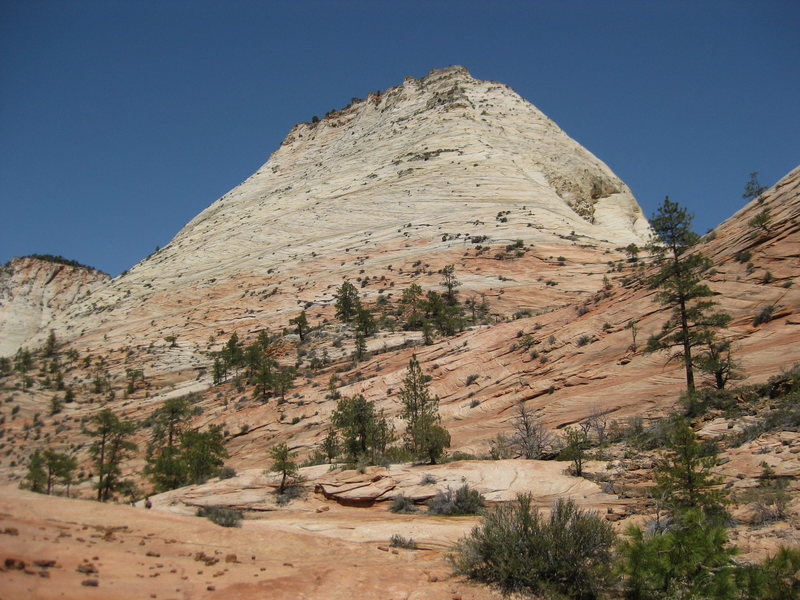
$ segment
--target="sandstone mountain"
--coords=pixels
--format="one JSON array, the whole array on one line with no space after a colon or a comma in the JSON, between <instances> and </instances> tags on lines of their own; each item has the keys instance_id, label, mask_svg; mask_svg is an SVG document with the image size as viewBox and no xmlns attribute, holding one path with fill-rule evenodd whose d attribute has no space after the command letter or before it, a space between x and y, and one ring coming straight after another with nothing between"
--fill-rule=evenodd
<instances>
[{"instance_id":1,"label":"sandstone mountain","mask_svg":"<svg viewBox=\"0 0 800 600\"><path fill-rule=\"evenodd\" d=\"M0 379L3 393L0 481L19 483L32 449L50 447L77 455L84 475L72 494L91 497L90 462L82 422L103 407L142 424L168 398L194 392L192 428L221 425L235 476L154 496L158 518L149 523L123 507L96 513L75 502L63 524L46 522L55 501L0 487L5 519L22 534L13 540L31 561L54 527L76 536L78 525L98 530L97 540L61 540L69 549L56 558L71 566L72 552L111 541L133 554L140 537L166 560L147 568L177 589L188 585L178 578L191 565L186 544L230 548L239 558L190 591L196 596L213 595L214 587L235 598L268 588L279 597L369 596L388 584L401 597L493 597L493 592L449 580L440 553L477 521L388 514L387 502L400 492L420 502L445 486L468 482L496 503L528 490L542 507L564 495L601 512L621 529L654 511L648 495L656 453L615 446L599 452L582 479L564 473L563 462L534 460L458 461L434 467L400 465L328 472L327 465L304 468L303 497L285 506L276 501L277 476L265 473L268 448L285 441L305 460L323 440L336 404L327 389L333 377L338 395L364 394L402 431L398 393L412 353L419 359L452 440L450 451L485 458L500 435L508 435L521 400L553 434L592 417L610 426L638 422L647 428L674 408L684 384L681 365L641 349L668 316L646 284L647 257L633 258L623 247L645 242L650 229L625 184L543 115L502 84L474 80L462 67L449 67L359 101L316 122L298 124L261 169L190 222L169 245L111 281L76 270L64 283L34 259L17 259L5 268L0 309L5 354L39 346L51 330L78 358L63 359L64 382L75 391L76 400L50 415L53 398L63 394L47 385L49 361L42 359L27 385L17 373ZM714 262L706 276L716 301L733 319L722 335L731 342L749 383L762 383L797 361L800 336L800 171L799 167L703 238L697 248ZM410 284L440 291L444 266L454 265L460 300L488 303L489 314L452 335L440 335L423 345L423 333L389 325L367 339L369 355L353 362L354 330L334 318L333 296L344 279L356 284L363 303L377 316L389 314ZM800 433L787 425L726 447L726 463L719 470L730 490L743 496L757 485L763 462L790 482L789 517L773 525L757 525L746 502L734 509L739 525L731 534L746 556L757 557L798 536L796 477L800 476ZM212 385L212 355L235 333L248 344L263 330L274 336L273 356L299 373L284 402L255 400L252 387L231 382ZM226 532L223 540L191 520L197 506L220 504L250 511L241 536ZM722 444L760 421L757 411L732 415L717 410L694 423L702 437ZM339 572L322 568L327 553L351 557L368 546L364 567L392 566L398 572L379 581L347 566L348 589L330 592ZM149 428L135 433L141 451L124 465L124 473L148 490L142 471ZM388 552L384 541L397 532L419 540L423 549L412 558ZM264 535L285 538L265 563L253 548ZM304 309L313 329L302 341L289 324ZM175 546L170 527L186 528L193 538ZM126 390L126 373L141 369L145 381ZM106 569L122 569L128 558L117 550ZM29 581L23 571L12 574L14 589L24 590ZM757 214L769 215L763 228L750 225ZM302 573L291 573L298 554Z\"/></svg>"},{"instance_id":2,"label":"sandstone mountain","mask_svg":"<svg viewBox=\"0 0 800 600\"><path fill-rule=\"evenodd\" d=\"M463 67L449 67L360 100L317 121L297 124L262 168L195 218L166 246L76 304L54 324L61 339L92 341L100 334L105 342L138 343L177 334L183 339L206 340L213 331L273 319L278 312L287 320L298 309L297 300L323 305L331 299L326 286L363 272L376 272L391 264L459 253L475 238L507 243L518 238L536 244L556 241L566 235L615 247L645 241L649 226L627 187L605 165L569 137L550 120L505 85L473 79ZM268 307L236 307L239 290L258 296L274 292ZM498 286L478 274L465 284L476 291ZM29 343L39 342L48 331L44 327ZM288 280L297 281L303 288L288 289ZM7 310L6 323L15 319L13 312Z\"/></svg>"}]
</instances>

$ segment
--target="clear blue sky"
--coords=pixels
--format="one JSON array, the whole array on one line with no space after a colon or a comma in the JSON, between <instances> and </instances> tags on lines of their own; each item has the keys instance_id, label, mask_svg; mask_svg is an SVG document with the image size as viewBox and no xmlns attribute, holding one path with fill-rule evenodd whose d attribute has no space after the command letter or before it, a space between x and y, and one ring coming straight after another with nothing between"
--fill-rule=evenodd
<instances>
[{"instance_id":1,"label":"clear blue sky","mask_svg":"<svg viewBox=\"0 0 800 600\"><path fill-rule=\"evenodd\" d=\"M257 169L279 144L294 123L345 105L354 97L401 83L404 75L422 76L432 68L461 63L477 78L503 81L538 107L627 181L648 216L667 193L696 214L695 229L701 233L721 222L742 205L741 193L749 172L758 170L762 184L772 184L800 162L800 8L798 0L710 1L628 0L468 1L297 0L293 1L203 0L0 0L0 262L29 253L59 254L116 274L168 242L186 222Z\"/></svg>"}]
</instances>

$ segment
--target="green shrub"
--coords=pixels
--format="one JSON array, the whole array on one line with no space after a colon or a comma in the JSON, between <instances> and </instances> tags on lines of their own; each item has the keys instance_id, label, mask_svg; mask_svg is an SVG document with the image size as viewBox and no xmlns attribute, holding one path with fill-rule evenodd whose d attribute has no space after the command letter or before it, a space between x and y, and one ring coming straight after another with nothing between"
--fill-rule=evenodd
<instances>
[{"instance_id":1,"label":"green shrub","mask_svg":"<svg viewBox=\"0 0 800 600\"><path fill-rule=\"evenodd\" d=\"M628 539L620 544L620 568L625 577L626 597L635 600L671 600L675 598L712 599L737 599L733 570L732 557L735 553L735 548L727 547L727 534L724 527L707 519L701 510L689 510L662 532L647 534L637 526L631 527L626 533Z\"/></svg>"},{"instance_id":2,"label":"green shrub","mask_svg":"<svg viewBox=\"0 0 800 600\"><path fill-rule=\"evenodd\" d=\"M800 548L793 548L781 547L775 555L766 559L763 563L739 567L734 573L742 598L758 600L784 600L800 598L800 584L796 575L800 568Z\"/></svg>"},{"instance_id":3,"label":"green shrub","mask_svg":"<svg viewBox=\"0 0 800 600\"><path fill-rule=\"evenodd\" d=\"M485 506L485 499L481 493L476 490L470 488L467 483L456 490L451 489L448 485L446 490L440 491L432 498L427 503L429 512L433 514L448 515L448 516L477 514L481 512Z\"/></svg>"},{"instance_id":4,"label":"green shrub","mask_svg":"<svg viewBox=\"0 0 800 600\"><path fill-rule=\"evenodd\" d=\"M240 527L240 523L242 516L240 512L236 510L220 506L199 507L197 511L197 516L205 517L218 525L225 527Z\"/></svg>"},{"instance_id":5,"label":"green shrub","mask_svg":"<svg viewBox=\"0 0 800 600\"><path fill-rule=\"evenodd\" d=\"M745 263L749 262L752 257L751 253L747 251L741 251L736 254L735 259L736 261L741 263Z\"/></svg>"},{"instance_id":6,"label":"green shrub","mask_svg":"<svg viewBox=\"0 0 800 600\"><path fill-rule=\"evenodd\" d=\"M593 342L594 338L591 336L584 334L579 337L576 343L577 347L581 347Z\"/></svg>"},{"instance_id":7,"label":"green shrub","mask_svg":"<svg viewBox=\"0 0 800 600\"><path fill-rule=\"evenodd\" d=\"M594 513L581 510L572 500L557 499L549 518L545 519L532 504L532 495L522 493L512 502L497 507L486 515L482 524L472 530L471 534L459 541L450 559L456 571L475 579L499 585L505 591L533 592L551 597L557 593L572 598L596 598L606 584L611 572L610 565L615 536L611 525Z\"/></svg>"},{"instance_id":8,"label":"green shrub","mask_svg":"<svg viewBox=\"0 0 800 600\"><path fill-rule=\"evenodd\" d=\"M393 513L410 513L415 512L418 510L412 499L400 493L399 495L395 496L389 510Z\"/></svg>"}]
</instances>

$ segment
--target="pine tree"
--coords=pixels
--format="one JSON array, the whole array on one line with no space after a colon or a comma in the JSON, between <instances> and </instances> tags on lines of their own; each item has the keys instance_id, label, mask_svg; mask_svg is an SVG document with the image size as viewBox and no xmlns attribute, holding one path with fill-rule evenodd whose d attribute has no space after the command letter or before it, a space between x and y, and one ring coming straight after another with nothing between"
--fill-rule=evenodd
<instances>
[{"instance_id":1,"label":"pine tree","mask_svg":"<svg viewBox=\"0 0 800 600\"><path fill-rule=\"evenodd\" d=\"M336 292L335 299L336 317L344 323L350 323L357 315L361 307L357 289L349 281L345 281Z\"/></svg>"},{"instance_id":2,"label":"pine tree","mask_svg":"<svg viewBox=\"0 0 800 600\"><path fill-rule=\"evenodd\" d=\"M121 472L120 466L122 461L129 457L130 453L136 450L136 445L126 439L133 434L135 428L132 422L122 420L109 410L105 409L91 418L90 423L96 427L84 431L96 440L91 444L89 451L97 470L98 480L96 487L98 491L97 501L107 501L123 483L120 478Z\"/></svg>"},{"instance_id":3,"label":"pine tree","mask_svg":"<svg viewBox=\"0 0 800 600\"><path fill-rule=\"evenodd\" d=\"M759 199L761 202L761 196L768 188L764 186L761 186L758 180L758 172L750 172L750 178L745 185L745 190L742 196L745 200Z\"/></svg>"},{"instance_id":4,"label":"pine tree","mask_svg":"<svg viewBox=\"0 0 800 600\"><path fill-rule=\"evenodd\" d=\"M705 349L698 357L696 361L696 365L699 370L710 375L713 379L713 383L716 389L722 390L730 380L742 379L744 377L739 370L739 363L734 360L732 352L731 342L726 340L721 341L711 340L707 345Z\"/></svg>"},{"instance_id":5,"label":"pine tree","mask_svg":"<svg viewBox=\"0 0 800 600\"><path fill-rule=\"evenodd\" d=\"M47 486L47 475L45 469L45 461L41 451L37 448L30 457L28 465L28 471L23 482L22 486L33 492L40 493L45 493Z\"/></svg>"},{"instance_id":6,"label":"pine tree","mask_svg":"<svg viewBox=\"0 0 800 600\"><path fill-rule=\"evenodd\" d=\"M300 338L301 342L305 340L305 336L310 326L304 309L298 316L290 320L289 323L295 325L296 329L296 332Z\"/></svg>"},{"instance_id":7,"label":"pine tree","mask_svg":"<svg viewBox=\"0 0 800 600\"><path fill-rule=\"evenodd\" d=\"M572 462L572 474L578 477L582 477L582 468L584 463L587 459L587 450L589 446L589 442L587 430L570 427L564 427L564 442L565 446L561 452L562 457Z\"/></svg>"},{"instance_id":8,"label":"pine tree","mask_svg":"<svg viewBox=\"0 0 800 600\"><path fill-rule=\"evenodd\" d=\"M195 430L188 430L182 435L180 446L182 462L185 466L185 475L187 482L195 484L203 482L216 474L223 465L223 459L229 457L224 445L224 435L220 425L211 425L208 430L202 432Z\"/></svg>"},{"instance_id":9,"label":"pine tree","mask_svg":"<svg viewBox=\"0 0 800 600\"><path fill-rule=\"evenodd\" d=\"M699 253L691 251L700 237L690 230L692 216L667 197L650 222L655 234L649 246L659 270L649 279L650 288L658 289L655 301L672 308L672 312L660 331L648 340L646 352L679 348L669 359L683 359L688 393L695 394L693 351L695 347L708 344L713 338L715 329L725 327L731 319L726 313L711 313L710 309L717 303L706 299L714 295L707 285L701 283L702 273L709 267L709 261Z\"/></svg>"},{"instance_id":10,"label":"pine tree","mask_svg":"<svg viewBox=\"0 0 800 600\"><path fill-rule=\"evenodd\" d=\"M367 355L367 347L365 337L359 330L355 337L355 346L353 356L354 362L359 362L365 359Z\"/></svg>"},{"instance_id":11,"label":"pine tree","mask_svg":"<svg viewBox=\"0 0 800 600\"><path fill-rule=\"evenodd\" d=\"M336 408L332 415L332 422L341 434L344 448L349 461L356 461L360 459L374 461L376 457L386 445L391 438L391 427L383 415L377 414L373 403L368 401L361 395L350 397L343 397L338 400Z\"/></svg>"},{"instance_id":12,"label":"pine tree","mask_svg":"<svg viewBox=\"0 0 800 600\"><path fill-rule=\"evenodd\" d=\"M322 446L322 450L329 464L332 464L334 458L338 455L340 450L339 441L335 429L329 428L328 432L321 445Z\"/></svg>"},{"instance_id":13,"label":"pine tree","mask_svg":"<svg viewBox=\"0 0 800 600\"><path fill-rule=\"evenodd\" d=\"M71 482L73 473L77 467L77 461L72 457L66 454L60 453L48 448L44 452L42 456L46 473L46 493L51 494L55 483L57 479L67 482Z\"/></svg>"},{"instance_id":14,"label":"pine tree","mask_svg":"<svg viewBox=\"0 0 800 600\"><path fill-rule=\"evenodd\" d=\"M410 451L417 457L425 457L430 460L430 464L435 464L439 457L450 444L450 435L440 424L440 417L438 411L438 398L431 398L427 383L416 356L412 355L408 365L408 370L399 394L403 407L402 418L407 422L406 437L406 443Z\"/></svg>"},{"instance_id":15,"label":"pine tree","mask_svg":"<svg viewBox=\"0 0 800 600\"><path fill-rule=\"evenodd\" d=\"M706 455L693 430L683 418L674 417L670 426L669 441L665 454L656 469L657 492L663 497L668 507L678 511L695 508L702 509L713 512L726 502L725 492L716 488L722 481L713 475L711 471L718 461L715 455Z\"/></svg>"},{"instance_id":16,"label":"pine tree","mask_svg":"<svg viewBox=\"0 0 800 600\"><path fill-rule=\"evenodd\" d=\"M455 274L455 269L453 264L449 264L444 267L441 272L443 277L441 284L446 290L445 297L448 303L452 305L457 303L456 294L455 289L461 285Z\"/></svg>"},{"instance_id":17,"label":"pine tree","mask_svg":"<svg viewBox=\"0 0 800 600\"><path fill-rule=\"evenodd\" d=\"M619 549L621 570L625 577L626 598L633 600L671 600L675 598L721 599L737 599L732 558L736 553L736 549L727 545L727 534L723 526L707 519L703 512L694 509L686 512L666 531L656 531L648 535L638 526L630 527L626 533L628 539L621 543Z\"/></svg>"},{"instance_id":18,"label":"pine tree","mask_svg":"<svg viewBox=\"0 0 800 600\"><path fill-rule=\"evenodd\" d=\"M145 470L158 491L164 491L180 487L186 483L186 467L182 459L179 447L181 437L191 415L190 406L185 396L166 400L163 405L151 413L149 420L153 423L151 439L148 445Z\"/></svg>"},{"instance_id":19,"label":"pine tree","mask_svg":"<svg viewBox=\"0 0 800 600\"><path fill-rule=\"evenodd\" d=\"M269 451L273 462L271 466L270 471L281 473L281 482L277 493L282 494L286 487L287 479L295 477L298 471L298 467L295 461L296 454L290 451L286 444L279 444Z\"/></svg>"}]
</instances>

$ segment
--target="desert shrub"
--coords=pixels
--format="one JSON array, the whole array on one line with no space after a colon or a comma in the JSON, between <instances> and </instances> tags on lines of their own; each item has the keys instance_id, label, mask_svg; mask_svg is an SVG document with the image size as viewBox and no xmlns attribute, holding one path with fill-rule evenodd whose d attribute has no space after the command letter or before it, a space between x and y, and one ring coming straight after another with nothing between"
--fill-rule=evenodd
<instances>
[{"instance_id":1,"label":"desert shrub","mask_svg":"<svg viewBox=\"0 0 800 600\"><path fill-rule=\"evenodd\" d=\"M512 502L497 507L486 515L483 522L457 544L450 559L456 571L475 579L496 584L506 591L532 592L547 595L559 594L574 598L596 598L606 584L611 572L609 566L615 536L611 525L594 513L582 510L571 500L557 499L549 518L545 519L533 505L531 494L521 494Z\"/></svg>"},{"instance_id":2,"label":"desert shrub","mask_svg":"<svg viewBox=\"0 0 800 600\"><path fill-rule=\"evenodd\" d=\"M435 476L431 474L427 473L425 474L424 474L420 481L419 485L430 485L435 484L437 480Z\"/></svg>"},{"instance_id":3,"label":"desert shrub","mask_svg":"<svg viewBox=\"0 0 800 600\"><path fill-rule=\"evenodd\" d=\"M219 470L218 475L219 479L229 479L235 477L237 474L234 468L228 466L224 466Z\"/></svg>"},{"instance_id":4,"label":"desert shrub","mask_svg":"<svg viewBox=\"0 0 800 600\"><path fill-rule=\"evenodd\" d=\"M446 459L442 462L451 462L467 460L477 460L478 458L473 454L457 450L447 455Z\"/></svg>"},{"instance_id":5,"label":"desert shrub","mask_svg":"<svg viewBox=\"0 0 800 600\"><path fill-rule=\"evenodd\" d=\"M415 512L418 510L412 499L400 493L399 495L395 496L389 510L394 513L410 513Z\"/></svg>"},{"instance_id":6,"label":"desert shrub","mask_svg":"<svg viewBox=\"0 0 800 600\"><path fill-rule=\"evenodd\" d=\"M478 380L479 376L478 374L472 374L467 377L465 385L469 386L470 385Z\"/></svg>"},{"instance_id":7,"label":"desert shrub","mask_svg":"<svg viewBox=\"0 0 800 600\"><path fill-rule=\"evenodd\" d=\"M305 488L301 485L289 485L281 492L276 495L276 503L280 506L286 506L293 500L304 497L305 493Z\"/></svg>"},{"instance_id":8,"label":"desert shrub","mask_svg":"<svg viewBox=\"0 0 800 600\"><path fill-rule=\"evenodd\" d=\"M735 259L737 262L744 263L748 263L752 257L752 253L745 251L741 251L736 254Z\"/></svg>"},{"instance_id":9,"label":"desert shrub","mask_svg":"<svg viewBox=\"0 0 800 600\"><path fill-rule=\"evenodd\" d=\"M595 340L592 336L584 334L579 337L576 343L577 346L580 347L584 346L593 342Z\"/></svg>"},{"instance_id":10,"label":"desert shrub","mask_svg":"<svg viewBox=\"0 0 800 600\"><path fill-rule=\"evenodd\" d=\"M392 547L396 547L408 549L416 549L417 545L413 538L406 538L398 534L393 534L390 539L390 544Z\"/></svg>"},{"instance_id":11,"label":"desert shrub","mask_svg":"<svg viewBox=\"0 0 800 600\"><path fill-rule=\"evenodd\" d=\"M771 320L776 307L773 305L767 305L760 310L755 316L752 323L754 327L755 327L768 322Z\"/></svg>"},{"instance_id":12,"label":"desert shrub","mask_svg":"<svg viewBox=\"0 0 800 600\"><path fill-rule=\"evenodd\" d=\"M236 510L220 506L199 507L197 511L197 516L205 517L218 525L225 527L239 527L242 516L240 512Z\"/></svg>"},{"instance_id":13,"label":"desert shrub","mask_svg":"<svg viewBox=\"0 0 800 600\"><path fill-rule=\"evenodd\" d=\"M429 512L435 514L446 515L450 516L476 514L480 513L485 506L485 499L481 493L476 490L470 488L467 483L456 490L451 489L448 485L446 490L440 491L432 498L427 503Z\"/></svg>"}]
</instances>

